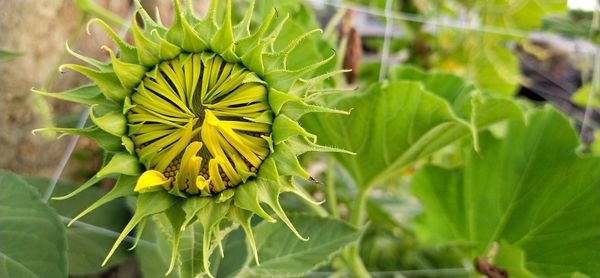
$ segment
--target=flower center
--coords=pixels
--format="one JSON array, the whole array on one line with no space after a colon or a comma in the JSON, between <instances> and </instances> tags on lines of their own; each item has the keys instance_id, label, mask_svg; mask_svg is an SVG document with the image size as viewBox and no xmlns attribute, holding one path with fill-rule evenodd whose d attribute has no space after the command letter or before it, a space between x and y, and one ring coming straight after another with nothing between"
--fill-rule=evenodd
<instances>
[{"instance_id":1,"label":"flower center","mask_svg":"<svg viewBox=\"0 0 600 278\"><path fill-rule=\"evenodd\" d=\"M153 177L153 185L159 185L175 195L211 195L243 183L257 172L262 162L269 153L269 143L271 130L272 112L268 102L267 89L264 82L254 73L249 71L239 64L227 63L219 55L207 52L191 54L182 54L172 60L162 62L146 75L131 97L131 108L127 115L129 126L129 135L135 145L138 157L147 170L141 178Z\"/></svg>"}]
</instances>

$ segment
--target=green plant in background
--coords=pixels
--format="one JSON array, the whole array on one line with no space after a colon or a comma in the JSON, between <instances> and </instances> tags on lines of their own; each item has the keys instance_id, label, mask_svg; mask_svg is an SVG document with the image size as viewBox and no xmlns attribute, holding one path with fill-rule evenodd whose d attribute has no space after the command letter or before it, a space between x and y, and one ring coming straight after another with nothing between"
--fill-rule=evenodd
<instances>
[{"instance_id":1,"label":"green plant in background","mask_svg":"<svg viewBox=\"0 0 600 278\"><path fill-rule=\"evenodd\" d=\"M503 138L499 139L487 132L481 135L481 152L465 150L465 163L459 167L448 169L432 166L423 167L414 177L412 189L428 210L417 219L416 234L422 241L431 243L454 242L462 246L472 256L484 256L496 241L499 245L497 257L495 261L517 277L571 277L576 272L586 273L590 278L600 276L600 253L596 247L600 242L600 187L600 160L596 157L587 157L577 153L578 138L575 131L565 117L555 110L547 108L527 112L528 126L515 121L509 125Z\"/></svg>"},{"instance_id":2,"label":"green plant in background","mask_svg":"<svg viewBox=\"0 0 600 278\"><path fill-rule=\"evenodd\" d=\"M406 33L405 37L395 39L396 43L401 42L410 53L408 60L411 64L461 75L478 86L481 90L494 94L513 96L521 82L518 57L511 52L510 43L526 43L530 32L542 27L542 19L548 16L567 12L567 0L537 1L533 0L501 1L464 0L448 1L426 1L414 0L392 5L393 12L400 12L405 16L415 17L415 22L393 21L394 24L399 24ZM370 5L383 9L386 1L369 1ZM435 26L433 33L426 28ZM360 3L366 1L355 0Z\"/></svg>"},{"instance_id":3,"label":"green plant in background","mask_svg":"<svg viewBox=\"0 0 600 278\"><path fill-rule=\"evenodd\" d=\"M481 31L476 28L468 31L452 28L442 28L440 35L435 37L437 41L434 45L434 67L450 72L462 72L477 84L481 89L492 93L510 96L515 94L521 81L517 56L510 51L509 43L523 43L527 41L529 32L540 27L542 18L547 15L566 11L567 4L565 0L547 1L520 0L515 2L505 1L452 1L452 3L445 1L444 5L450 6L455 5L466 14L466 23L477 22L484 28L488 28L489 32ZM433 10L424 12L430 14Z\"/></svg>"}]
</instances>

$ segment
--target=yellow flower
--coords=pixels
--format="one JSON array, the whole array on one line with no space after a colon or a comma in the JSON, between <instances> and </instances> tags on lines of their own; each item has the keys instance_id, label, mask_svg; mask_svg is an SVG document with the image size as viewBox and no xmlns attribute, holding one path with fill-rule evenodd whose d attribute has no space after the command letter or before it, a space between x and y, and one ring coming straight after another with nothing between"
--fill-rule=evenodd
<instances>
[{"instance_id":1,"label":"yellow flower","mask_svg":"<svg viewBox=\"0 0 600 278\"><path fill-rule=\"evenodd\" d=\"M152 20L136 0L138 6L131 29L136 46L128 45L101 19L93 19L90 23L102 26L118 46L118 55L108 47L103 46L110 56L110 62L101 62L67 50L91 66L71 64L61 66L79 72L91 79L94 84L59 93L36 92L43 95L89 105L93 125L84 129L50 128L42 129L87 136L95 140L111 155L111 159L99 173L73 193L57 199L69 198L107 177L117 177L116 187L74 219L78 219L98 207L118 197L139 193L135 214L106 258L106 262L127 234L137 226L140 232L146 217L163 213L170 219L173 236L173 252L169 272L175 265L180 233L197 220L203 227L203 269L207 273L211 244L221 239L212 235L219 232L221 220L227 219L243 228L258 264L250 219L255 214L271 222L276 220L262 208L266 205L301 239L278 202L279 193L291 192L311 201L294 183L292 177L311 178L299 163L296 156L308 151L341 151L317 145L315 136L304 130L297 122L298 118L310 112L346 113L305 103L305 98L315 91L314 86L326 78L346 71L338 71L303 79L334 58L333 54L323 61L301 68L288 68L287 62L298 43L315 32L309 32L290 42L289 46L276 52L273 44L282 30L287 17L276 22L276 10L272 11L256 31L250 32L251 8L241 22L234 25L231 18L231 0L226 5L222 22L217 23L217 1L213 1L207 17L200 20L193 15L190 0L183 12L178 1L174 1L175 17L173 25L168 27ZM140 28L135 21L138 16L142 19L144 28Z\"/></svg>"},{"instance_id":2,"label":"yellow flower","mask_svg":"<svg viewBox=\"0 0 600 278\"><path fill-rule=\"evenodd\" d=\"M136 192L147 192L163 188L175 195L195 195L210 196L236 186L255 176L258 169L269 153L269 144L273 114L268 103L267 86L255 73L249 71L239 64L225 62L218 54L204 52L202 53L182 54L171 60L160 62L152 76L145 76L131 96L131 108L127 114L127 122L131 127L128 135L134 142L136 153L147 170L140 177L135 188Z\"/></svg>"}]
</instances>

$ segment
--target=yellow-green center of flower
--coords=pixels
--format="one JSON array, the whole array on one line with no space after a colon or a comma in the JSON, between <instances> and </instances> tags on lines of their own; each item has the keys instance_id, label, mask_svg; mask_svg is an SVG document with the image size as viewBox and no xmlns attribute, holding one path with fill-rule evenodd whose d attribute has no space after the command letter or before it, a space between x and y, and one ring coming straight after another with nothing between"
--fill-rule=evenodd
<instances>
[{"instance_id":1,"label":"yellow-green center of flower","mask_svg":"<svg viewBox=\"0 0 600 278\"><path fill-rule=\"evenodd\" d=\"M271 130L272 112L268 102L267 89L264 82L254 73L246 69L242 65L225 62L219 55L209 52L190 54L182 54L174 59L162 62L149 71L131 97L131 108L127 115L129 126L129 135L135 145L137 155L146 168L136 186L135 191L142 192L163 188L176 195L211 195L240 184L256 174L263 160L269 155L269 143Z\"/></svg>"}]
</instances>

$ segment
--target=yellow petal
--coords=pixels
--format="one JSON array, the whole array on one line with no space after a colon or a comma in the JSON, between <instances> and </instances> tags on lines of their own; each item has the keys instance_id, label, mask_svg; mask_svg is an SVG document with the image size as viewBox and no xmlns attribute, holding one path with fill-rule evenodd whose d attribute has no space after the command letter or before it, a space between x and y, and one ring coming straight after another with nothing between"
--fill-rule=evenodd
<instances>
[{"instance_id":1,"label":"yellow petal","mask_svg":"<svg viewBox=\"0 0 600 278\"><path fill-rule=\"evenodd\" d=\"M182 157L181 163L183 168L185 165L191 158L195 157L198 152L201 148L203 144L202 143L198 141L194 141L189 144L186 148Z\"/></svg>"},{"instance_id":2,"label":"yellow petal","mask_svg":"<svg viewBox=\"0 0 600 278\"><path fill-rule=\"evenodd\" d=\"M202 176L197 176L196 180L196 184L197 188L201 191L208 190L209 185L211 180L210 176L208 180L207 180Z\"/></svg>"},{"instance_id":3,"label":"yellow petal","mask_svg":"<svg viewBox=\"0 0 600 278\"><path fill-rule=\"evenodd\" d=\"M162 189L162 186L167 184L171 181L168 179L160 172L155 170L147 170L140 176L134 189L135 192L149 192L158 190Z\"/></svg>"},{"instance_id":4,"label":"yellow petal","mask_svg":"<svg viewBox=\"0 0 600 278\"><path fill-rule=\"evenodd\" d=\"M193 135L193 126L195 122L195 118L194 120L190 120L183 130L179 141L170 146L170 149L162 156L160 158L155 168L160 171L164 171L171 162L174 159L183 151L188 144L191 139Z\"/></svg>"},{"instance_id":5,"label":"yellow petal","mask_svg":"<svg viewBox=\"0 0 600 278\"><path fill-rule=\"evenodd\" d=\"M209 162L209 174L213 182L214 187L212 191L218 192L222 191L226 189L226 186L222 179L221 180L220 174L218 168L219 164L217 160L212 158Z\"/></svg>"},{"instance_id":6,"label":"yellow petal","mask_svg":"<svg viewBox=\"0 0 600 278\"><path fill-rule=\"evenodd\" d=\"M242 143L241 139L237 133L230 127L229 123L239 123L234 121L222 121L217 118L210 110L205 110L205 123L206 127L215 127L218 131L205 136L213 142L209 145L204 136L202 138L207 144L207 146L213 155L215 157L220 155L224 156L224 154L217 139L222 136L238 151L252 163L258 165L260 164L260 159L256 157L250 148ZM216 149L217 145L220 153L212 153L211 147Z\"/></svg>"},{"instance_id":7,"label":"yellow petal","mask_svg":"<svg viewBox=\"0 0 600 278\"><path fill-rule=\"evenodd\" d=\"M176 182L180 189L186 188L185 183L190 182L190 187L185 191L190 191L187 193L198 193L195 190L196 185L194 184L196 180L200 170L201 164L202 159L196 155L202 146L202 142L194 141L187 146L182 156L181 160L180 169L177 175Z\"/></svg>"}]
</instances>

